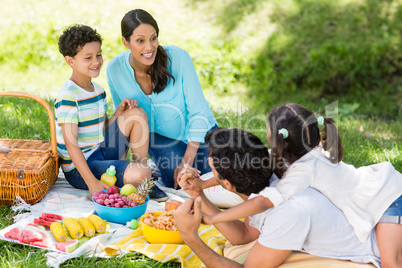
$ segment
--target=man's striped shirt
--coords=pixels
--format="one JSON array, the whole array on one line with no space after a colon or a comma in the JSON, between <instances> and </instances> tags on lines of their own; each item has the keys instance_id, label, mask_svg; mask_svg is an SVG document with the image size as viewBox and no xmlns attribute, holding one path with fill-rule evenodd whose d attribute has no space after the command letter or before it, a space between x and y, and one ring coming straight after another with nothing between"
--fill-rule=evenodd
<instances>
[{"instance_id":1,"label":"man's striped shirt","mask_svg":"<svg viewBox=\"0 0 402 268\"><path fill-rule=\"evenodd\" d=\"M104 117L108 108L107 103L106 94L101 86L96 83L92 82L95 88L94 92L89 92L75 84L72 80L68 80L63 86L61 91L55 100L56 128L58 154L62 157L62 169L67 172L73 170L75 167L67 150L65 144L62 131L60 124L66 123L77 124L78 126L78 145L86 159L98 148L100 143L104 140L103 132L104 122Z\"/></svg>"}]
</instances>

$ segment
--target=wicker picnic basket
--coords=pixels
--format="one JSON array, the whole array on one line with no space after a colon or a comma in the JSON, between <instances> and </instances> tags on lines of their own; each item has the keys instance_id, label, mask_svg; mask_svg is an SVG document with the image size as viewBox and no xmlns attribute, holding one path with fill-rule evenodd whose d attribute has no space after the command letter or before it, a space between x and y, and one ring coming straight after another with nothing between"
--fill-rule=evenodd
<instances>
[{"instance_id":1,"label":"wicker picnic basket","mask_svg":"<svg viewBox=\"0 0 402 268\"><path fill-rule=\"evenodd\" d=\"M9 139L0 139L0 204L11 206L18 195L27 203L32 204L36 203L43 199L52 185L53 185L57 178L59 168L59 164L57 152L57 146L54 115L52 110L47 102L41 98L32 94L21 92L5 92L0 92L0 96L20 97L29 98L35 100L45 107L49 117L51 141Z\"/></svg>"}]
</instances>

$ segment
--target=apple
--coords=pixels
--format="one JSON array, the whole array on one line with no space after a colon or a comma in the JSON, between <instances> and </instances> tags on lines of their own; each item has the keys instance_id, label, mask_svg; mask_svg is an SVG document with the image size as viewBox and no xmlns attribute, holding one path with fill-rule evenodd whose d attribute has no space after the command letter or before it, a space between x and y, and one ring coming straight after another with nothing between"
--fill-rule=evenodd
<instances>
[{"instance_id":1,"label":"apple","mask_svg":"<svg viewBox=\"0 0 402 268\"><path fill-rule=\"evenodd\" d=\"M133 193L136 193L136 188L131 184L126 184L121 188L120 193L120 195L125 196L127 196Z\"/></svg>"},{"instance_id":2,"label":"apple","mask_svg":"<svg viewBox=\"0 0 402 268\"><path fill-rule=\"evenodd\" d=\"M108 188L108 193L111 194L119 193L120 189L116 186L112 186Z\"/></svg>"}]
</instances>

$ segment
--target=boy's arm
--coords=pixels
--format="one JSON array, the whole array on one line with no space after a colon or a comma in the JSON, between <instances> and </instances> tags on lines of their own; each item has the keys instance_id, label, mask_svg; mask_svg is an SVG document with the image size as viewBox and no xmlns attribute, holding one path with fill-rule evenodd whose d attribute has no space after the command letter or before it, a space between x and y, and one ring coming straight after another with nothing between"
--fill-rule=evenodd
<instances>
[{"instance_id":1,"label":"boy's arm","mask_svg":"<svg viewBox=\"0 0 402 268\"><path fill-rule=\"evenodd\" d=\"M261 196L256 197L248 200L234 207L228 209L217 214L209 216L205 216L203 219L204 222L208 224L215 224L220 222L224 222L236 220L247 217L255 215L261 213L274 206L268 198Z\"/></svg>"},{"instance_id":2,"label":"boy's arm","mask_svg":"<svg viewBox=\"0 0 402 268\"><path fill-rule=\"evenodd\" d=\"M233 245L239 245L248 243L257 239L260 233L259 231L250 225L250 220L251 219L247 218L243 221L237 220L229 221L213 224ZM203 214L203 220L206 215L215 215L221 213L221 210L214 205L205 195L202 191L200 194L201 200L201 206Z\"/></svg>"},{"instance_id":3,"label":"boy's arm","mask_svg":"<svg viewBox=\"0 0 402 268\"><path fill-rule=\"evenodd\" d=\"M189 198L173 213L179 230L184 240L209 267L223 267L217 264L223 264L230 265L230 267L234 267L232 262L226 262L221 255L213 255L205 256L204 254L209 247L202 247L205 249L203 250L197 246L202 246L195 241L201 242L197 231L199 226L202 215L200 209L204 204L199 198L194 201L193 199ZM229 223L227 222L215 226L232 244L236 245L248 243L257 239L260 233L258 230L253 227L249 226L248 222L234 221ZM208 264L201 255L209 259ZM219 256L220 256L220 260L214 259ZM257 268L262 266L253 266ZM214 258L212 262L211 258Z\"/></svg>"},{"instance_id":4,"label":"boy's arm","mask_svg":"<svg viewBox=\"0 0 402 268\"><path fill-rule=\"evenodd\" d=\"M215 226L231 243L235 245L248 243L258 238L259 234L259 231L249 225L249 219L247 218L244 222L237 220L232 221L228 222L224 222L215 224ZM191 173L185 173L181 178L181 187L189 194L194 198L201 197L201 206L203 215L213 215L217 214L222 211L214 205L205 195L199 183L203 181L199 178L194 178Z\"/></svg>"},{"instance_id":5,"label":"boy's arm","mask_svg":"<svg viewBox=\"0 0 402 268\"><path fill-rule=\"evenodd\" d=\"M97 191L103 190L108 188L108 185L98 180L93 174L89 168L85 158L81 150L78 146L78 128L77 124L64 123L60 125L62 130L63 136L67 150L70 156L72 161L88 187L91 196Z\"/></svg>"},{"instance_id":6,"label":"boy's arm","mask_svg":"<svg viewBox=\"0 0 402 268\"><path fill-rule=\"evenodd\" d=\"M272 202L268 198L261 196L256 197L248 200L234 207L222 212L216 210L211 212L204 216L203 221L207 224L215 224L221 222L225 222L232 221L258 214L274 206ZM196 178L190 173L186 173L180 178L179 183L183 190L184 190L194 198L200 196L204 187L203 182L200 178ZM217 181L213 178L207 181L213 180ZM203 206L203 209L207 206ZM213 213L218 212L220 213Z\"/></svg>"},{"instance_id":7,"label":"boy's arm","mask_svg":"<svg viewBox=\"0 0 402 268\"><path fill-rule=\"evenodd\" d=\"M213 177L209 179L202 182L201 183L201 188L204 189L211 188L209 187L219 186L219 184L215 178L216 177Z\"/></svg>"}]
</instances>

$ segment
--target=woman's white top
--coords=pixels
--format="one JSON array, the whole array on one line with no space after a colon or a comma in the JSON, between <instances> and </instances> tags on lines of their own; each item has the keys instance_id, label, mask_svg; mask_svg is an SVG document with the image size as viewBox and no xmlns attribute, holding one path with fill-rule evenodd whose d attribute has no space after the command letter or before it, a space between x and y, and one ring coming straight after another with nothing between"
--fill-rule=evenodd
<instances>
[{"instance_id":1,"label":"woman's white top","mask_svg":"<svg viewBox=\"0 0 402 268\"><path fill-rule=\"evenodd\" d=\"M395 200L402 194L402 174L395 170L391 163L385 162L378 164L356 168L343 162L333 164L324 156L322 148L318 146L291 165L290 165L283 178L273 187L267 187L258 194L267 198L276 206L310 186L316 189L328 197L333 204L342 210L350 224L352 225L359 239L364 242L385 211L391 204ZM250 198L257 196L253 194Z\"/></svg>"}]
</instances>

